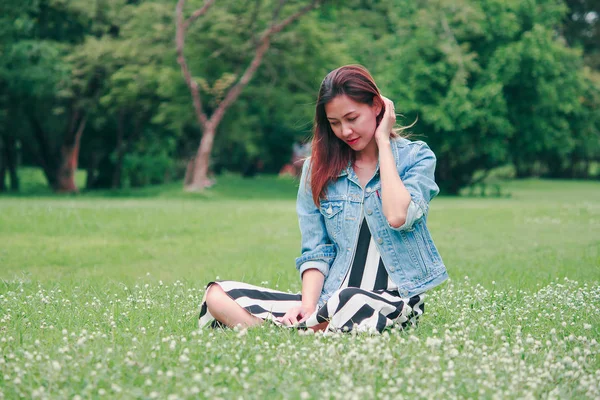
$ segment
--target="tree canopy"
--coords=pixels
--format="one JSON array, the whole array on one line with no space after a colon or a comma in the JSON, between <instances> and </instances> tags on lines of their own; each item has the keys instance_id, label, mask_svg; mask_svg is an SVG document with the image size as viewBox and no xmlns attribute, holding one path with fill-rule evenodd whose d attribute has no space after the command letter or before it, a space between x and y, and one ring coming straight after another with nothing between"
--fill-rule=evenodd
<instances>
[{"instance_id":1,"label":"tree canopy","mask_svg":"<svg viewBox=\"0 0 600 400\"><path fill-rule=\"evenodd\" d=\"M598 1L521 0L395 1L352 0L345 2L327 1L274 36L258 70L219 123L209 168L216 173L225 170L244 172L256 168L274 174L291 158L292 144L310 138L317 89L324 74L343 64L361 63L371 71L384 95L394 100L406 126L416 120L411 137L427 141L438 157L437 180L445 193L451 194L508 165L521 177L593 178L600 158L600 64L598 60ZM192 98L177 62L175 38L175 0L100 0L91 3L81 0L5 0L0 7L0 190L5 190L5 174L13 176L14 190L18 188L17 175L11 173L21 164L41 167L54 190L77 190L66 186L69 168L78 165L88 171L87 189L146 185L182 178L204 132L195 117ZM211 115L254 55L260 34L268 27L275 11L285 17L310 1L247 1L217 0L209 11L188 27L185 56L203 100L203 111ZM188 14L202 6L201 0L188 0L185 7Z\"/></svg>"}]
</instances>

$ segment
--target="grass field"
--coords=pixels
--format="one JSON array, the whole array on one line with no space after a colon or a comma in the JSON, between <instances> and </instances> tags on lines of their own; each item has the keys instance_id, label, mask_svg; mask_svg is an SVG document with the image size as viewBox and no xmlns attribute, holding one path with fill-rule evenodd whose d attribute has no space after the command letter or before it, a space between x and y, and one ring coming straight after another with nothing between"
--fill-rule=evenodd
<instances>
[{"instance_id":1,"label":"grass field","mask_svg":"<svg viewBox=\"0 0 600 400\"><path fill-rule=\"evenodd\" d=\"M345 398L599 398L600 390L600 183L522 180L506 185L511 198L436 198L432 203L428 224L452 279L429 294L425 315L418 327L404 332L393 330L381 335L306 335L269 326L248 330L197 330L198 308L206 282L217 277L295 291L301 288L294 262L300 247L294 204L296 182L269 177L248 180L226 175L206 194L183 193L179 184L113 193L85 193L76 197L53 196L40 185L26 185L29 196L0 196L0 398L30 397L41 398Z\"/></svg>"}]
</instances>

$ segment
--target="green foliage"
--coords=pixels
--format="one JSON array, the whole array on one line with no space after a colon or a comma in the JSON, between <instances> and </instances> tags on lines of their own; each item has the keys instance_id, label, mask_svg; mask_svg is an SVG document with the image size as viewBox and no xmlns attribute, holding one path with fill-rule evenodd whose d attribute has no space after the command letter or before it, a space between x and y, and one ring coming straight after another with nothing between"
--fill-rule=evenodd
<instances>
[{"instance_id":1,"label":"green foliage","mask_svg":"<svg viewBox=\"0 0 600 400\"><path fill-rule=\"evenodd\" d=\"M504 166L499 167L488 170L478 170L473 173L472 177L472 181L469 187L468 195L472 196L476 195L476 190L479 189L478 195L482 197L489 196L501 197L502 196L510 196L510 193L503 193L502 190L504 185L509 181L515 178L516 174L516 171L512 163Z\"/></svg>"},{"instance_id":2,"label":"green foliage","mask_svg":"<svg viewBox=\"0 0 600 400\"><path fill-rule=\"evenodd\" d=\"M565 2L569 9L567 13L563 18L562 32L570 46L582 48L584 52L584 60L586 64L597 71L600 70L600 1L596 0L566 0Z\"/></svg>"},{"instance_id":3,"label":"green foliage","mask_svg":"<svg viewBox=\"0 0 600 400\"><path fill-rule=\"evenodd\" d=\"M243 171L258 165L268 172L276 172L290 159L292 143L306 140L310 136L316 93L323 75L342 64L357 62L369 67L384 94L395 101L406 125L417 120L412 137L427 141L438 157L437 179L444 193L456 193L496 168L511 164L519 177L538 175L563 178L591 178L600 159L600 81L597 70L584 68L584 58L596 49L583 38L597 26L589 15L595 3L552 0L419 1L397 0L383 2L354 0L343 3L329 2L273 37L271 47L253 79L230 108L218 128L212 158L213 171ZM164 177L181 177L186 161L196 153L202 133L194 115L191 97L176 60L175 45L174 3L170 0L137 1L115 0L84 1L44 0L19 2L12 0L3 2L0 18L0 116L0 135L12 134L22 145L21 160L30 165L58 164L59 149L75 116L87 116L79 163L90 171L89 187L129 186L128 173L152 166L153 172L136 173L135 184L163 181ZM210 116L252 58L258 35L267 28L277 1L242 2L222 0L189 27L184 52L194 79L199 84L205 112ZM302 2L286 2L279 17L290 15ZM185 11L188 16L204 2L188 0ZM588 15L586 25L570 24L582 15ZM45 131L46 141L40 141L35 125ZM114 181L124 167L123 182ZM570 48L567 43L582 43L582 48ZM154 164L147 162L154 157L163 160ZM156 149L149 151L149 137ZM41 151L47 147L46 162Z\"/></svg>"},{"instance_id":4,"label":"green foliage","mask_svg":"<svg viewBox=\"0 0 600 400\"><path fill-rule=\"evenodd\" d=\"M518 176L530 176L535 160L551 168L558 161L566 163L574 150L574 118L582 112L580 97L585 88L580 54L564 46L555 33L566 8L560 1L507 2L487 1L475 2L465 1L452 3L431 1L404 12L404 18L396 20L384 46L395 49L382 55L382 61L374 64L376 77L382 76L383 90L400 105L398 109L411 121L418 116L419 122L415 129L432 147L438 158L438 179L445 193L457 193L460 188L474 182L473 172L493 168L510 162L516 164ZM579 121L598 133L589 118ZM396 2L396 7L405 10L401 2ZM390 63L382 62L392 55Z\"/></svg>"},{"instance_id":5,"label":"green foliage","mask_svg":"<svg viewBox=\"0 0 600 400\"><path fill-rule=\"evenodd\" d=\"M137 187L166 182L172 179L176 171L173 154L175 146L175 140L162 140L148 131L143 136L143 137L135 142L135 146L125 155L123 163L123 187Z\"/></svg>"}]
</instances>

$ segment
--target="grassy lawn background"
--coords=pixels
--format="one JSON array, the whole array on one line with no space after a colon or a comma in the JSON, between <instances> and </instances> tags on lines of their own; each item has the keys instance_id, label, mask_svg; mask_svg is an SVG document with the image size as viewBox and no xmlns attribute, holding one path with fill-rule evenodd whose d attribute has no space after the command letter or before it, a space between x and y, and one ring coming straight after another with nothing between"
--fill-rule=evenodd
<instances>
[{"instance_id":1,"label":"grassy lawn background","mask_svg":"<svg viewBox=\"0 0 600 400\"><path fill-rule=\"evenodd\" d=\"M597 398L600 394L600 198L598 182L516 181L505 186L510 198L465 198L439 197L432 201L428 224L452 279L428 295L425 317L417 328L402 332L393 330L383 335L308 335L266 326L249 330L197 330L198 308L206 282L218 276L295 291L301 289L293 258L299 254L299 237L294 204L297 182L270 177L247 180L228 174L211 190L202 194L184 193L179 183L143 189L55 197L33 179L25 185L25 195L0 197L0 398L256 398L495 398Z\"/></svg>"},{"instance_id":2,"label":"grassy lawn background","mask_svg":"<svg viewBox=\"0 0 600 400\"><path fill-rule=\"evenodd\" d=\"M184 193L179 184L113 193L110 198L94 192L74 197L47 196L29 197L0 196L0 277L10 279L16 276L25 276L38 281L94 278L95 282L108 279L129 282L149 272L158 279L169 281L184 279L200 285L217 276L225 279L242 279L252 283L279 282L281 286L295 290L300 288L293 260L298 255L300 239L294 204L297 183L291 180L266 177L249 180L234 176L224 176L214 188L204 194ZM440 196L432 201L428 225L452 278L468 276L485 286L494 280L500 285L529 289L561 276L583 281L600 280L600 238L600 183L594 182L543 181L528 180L513 182L505 188L511 198L456 198Z\"/></svg>"}]
</instances>

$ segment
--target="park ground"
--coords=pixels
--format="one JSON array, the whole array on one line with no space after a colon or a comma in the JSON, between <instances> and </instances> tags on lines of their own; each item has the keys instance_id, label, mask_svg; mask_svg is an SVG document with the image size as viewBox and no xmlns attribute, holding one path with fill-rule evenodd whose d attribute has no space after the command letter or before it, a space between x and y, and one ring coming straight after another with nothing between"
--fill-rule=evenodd
<instances>
[{"instance_id":1,"label":"park ground","mask_svg":"<svg viewBox=\"0 0 600 400\"><path fill-rule=\"evenodd\" d=\"M214 279L233 279L295 292L301 289L294 263L300 243L294 204L297 181L264 176L249 180L225 174L211 190L200 194L184 193L180 183L135 190L56 197L25 178L22 196L0 196L0 398L29 398L307 398L596 398L600 397L600 186L598 182L519 180L503 185L504 198L438 197L431 204L428 225L452 279L428 294L425 314L418 327L403 331L393 329L381 335L355 334L310 335L267 325L249 330L198 330L197 319L205 284Z\"/></svg>"}]
</instances>

